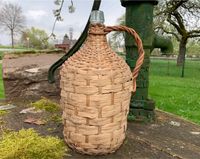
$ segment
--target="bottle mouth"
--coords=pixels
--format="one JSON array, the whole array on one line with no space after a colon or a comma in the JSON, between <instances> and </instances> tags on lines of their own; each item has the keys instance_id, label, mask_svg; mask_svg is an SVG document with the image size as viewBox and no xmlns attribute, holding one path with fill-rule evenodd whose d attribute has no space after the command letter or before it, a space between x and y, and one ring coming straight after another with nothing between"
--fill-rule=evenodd
<instances>
[{"instance_id":1,"label":"bottle mouth","mask_svg":"<svg viewBox=\"0 0 200 159\"><path fill-rule=\"evenodd\" d=\"M104 24L105 18L104 20L104 15L103 11L97 10L93 11L92 10L90 17L90 23L93 24Z\"/></svg>"}]
</instances>

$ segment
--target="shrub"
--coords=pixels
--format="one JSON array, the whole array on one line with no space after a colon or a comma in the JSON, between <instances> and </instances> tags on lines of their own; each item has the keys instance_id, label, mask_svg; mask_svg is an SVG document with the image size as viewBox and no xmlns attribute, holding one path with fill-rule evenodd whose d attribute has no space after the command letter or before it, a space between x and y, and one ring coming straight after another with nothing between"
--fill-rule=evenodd
<instances>
[{"instance_id":1,"label":"shrub","mask_svg":"<svg viewBox=\"0 0 200 159\"><path fill-rule=\"evenodd\" d=\"M65 146L62 140L59 139L55 137L48 136L44 137L40 136L37 132L32 129L23 129L18 132L10 132L6 134L3 134L3 135L0 141L0 158L3 159L62 159L65 154Z\"/></svg>"}]
</instances>

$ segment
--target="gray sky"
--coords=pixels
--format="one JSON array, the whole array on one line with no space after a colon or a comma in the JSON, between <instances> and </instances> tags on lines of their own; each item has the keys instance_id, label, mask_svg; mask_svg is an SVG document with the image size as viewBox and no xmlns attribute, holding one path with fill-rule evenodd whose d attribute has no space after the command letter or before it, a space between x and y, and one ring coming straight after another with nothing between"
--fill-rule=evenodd
<instances>
[{"instance_id":1,"label":"gray sky","mask_svg":"<svg viewBox=\"0 0 200 159\"><path fill-rule=\"evenodd\" d=\"M8 2L15 3L22 7L23 13L25 15L26 19L26 26L29 28L33 26L34 27L38 28L43 29L48 33L50 34L53 26L54 18L52 10L58 8L56 7L59 7L54 4L54 0L4 0L4 2ZM70 0L65 0L65 2L62 13L62 17L64 18L64 22L58 22L55 29L55 33L60 40L62 38L64 34L69 32L69 27L73 27L74 31L74 38L78 38L84 28L84 27L86 23L92 6L93 0L73 0L74 4L76 8L75 12L71 14L68 11L68 7L71 3L70 4ZM117 20L125 11L124 7L121 6L120 1L121 0L102 0L102 2L100 10L104 11L105 17L105 24L108 25L115 25ZM10 44L10 40L9 33L1 30L0 43L1 44Z\"/></svg>"}]
</instances>

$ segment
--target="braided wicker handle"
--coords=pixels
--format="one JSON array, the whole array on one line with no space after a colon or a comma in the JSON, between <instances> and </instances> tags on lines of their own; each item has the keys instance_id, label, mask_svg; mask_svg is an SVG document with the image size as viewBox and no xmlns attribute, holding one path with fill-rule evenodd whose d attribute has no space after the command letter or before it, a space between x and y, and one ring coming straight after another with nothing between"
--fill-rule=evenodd
<instances>
[{"instance_id":1,"label":"braided wicker handle","mask_svg":"<svg viewBox=\"0 0 200 159\"><path fill-rule=\"evenodd\" d=\"M104 30L107 34L108 33L112 31L125 31L129 33L134 37L136 44L138 48L138 51L139 55L138 59L136 63L136 65L132 73L133 75L133 92L137 91L136 90L136 79L138 75L140 69L143 63L144 57L144 51L142 41L139 36L134 29L124 26L107 26L107 28L106 26Z\"/></svg>"}]
</instances>

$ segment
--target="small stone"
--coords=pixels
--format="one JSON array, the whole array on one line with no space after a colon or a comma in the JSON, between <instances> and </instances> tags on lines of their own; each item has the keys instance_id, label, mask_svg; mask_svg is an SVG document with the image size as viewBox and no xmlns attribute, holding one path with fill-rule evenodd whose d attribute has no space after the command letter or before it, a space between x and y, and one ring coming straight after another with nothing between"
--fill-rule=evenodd
<instances>
[{"instance_id":1,"label":"small stone","mask_svg":"<svg viewBox=\"0 0 200 159\"><path fill-rule=\"evenodd\" d=\"M172 121L170 121L169 125L170 123L170 125L179 127L181 125L180 122Z\"/></svg>"},{"instance_id":2,"label":"small stone","mask_svg":"<svg viewBox=\"0 0 200 159\"><path fill-rule=\"evenodd\" d=\"M22 109L24 110L20 111L20 114L33 113L33 114L40 113L43 111L41 110L36 110L35 107L30 107L32 108Z\"/></svg>"},{"instance_id":3,"label":"small stone","mask_svg":"<svg viewBox=\"0 0 200 159\"><path fill-rule=\"evenodd\" d=\"M151 128L158 128L160 126L157 124L151 124Z\"/></svg>"},{"instance_id":4,"label":"small stone","mask_svg":"<svg viewBox=\"0 0 200 159\"><path fill-rule=\"evenodd\" d=\"M10 104L6 105L0 106L0 110L7 110L12 109L16 107L15 105L11 105Z\"/></svg>"},{"instance_id":5,"label":"small stone","mask_svg":"<svg viewBox=\"0 0 200 159\"><path fill-rule=\"evenodd\" d=\"M193 135L200 135L200 132L189 132Z\"/></svg>"},{"instance_id":6,"label":"small stone","mask_svg":"<svg viewBox=\"0 0 200 159\"><path fill-rule=\"evenodd\" d=\"M39 68L34 68L25 70L27 72L31 73L35 73L39 72Z\"/></svg>"},{"instance_id":7,"label":"small stone","mask_svg":"<svg viewBox=\"0 0 200 159\"><path fill-rule=\"evenodd\" d=\"M168 151L171 151L171 148L167 148Z\"/></svg>"}]
</instances>

